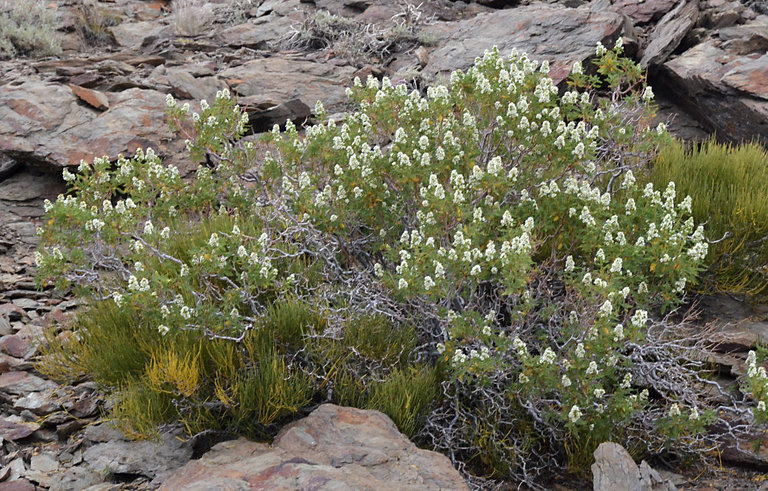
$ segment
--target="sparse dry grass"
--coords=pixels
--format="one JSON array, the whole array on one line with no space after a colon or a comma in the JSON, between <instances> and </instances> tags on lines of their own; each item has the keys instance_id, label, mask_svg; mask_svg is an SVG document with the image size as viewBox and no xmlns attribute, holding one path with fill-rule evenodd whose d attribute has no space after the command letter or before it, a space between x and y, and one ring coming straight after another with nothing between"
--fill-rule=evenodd
<instances>
[{"instance_id":1,"label":"sparse dry grass","mask_svg":"<svg viewBox=\"0 0 768 491\"><path fill-rule=\"evenodd\" d=\"M43 0L0 0L0 59L13 58L19 56L43 56L61 53L59 37L56 32L55 21L55 11L47 7Z\"/></svg>"},{"instance_id":2,"label":"sparse dry grass","mask_svg":"<svg viewBox=\"0 0 768 491\"><path fill-rule=\"evenodd\" d=\"M412 49L425 42L420 33L421 27L430 23L433 19L424 15L417 6L403 2L403 11L392 17L390 26L378 26L335 15L323 10L309 16L300 24L294 27L292 32L282 43L286 49L312 50L331 49L338 56L358 65L375 62L384 63L396 53Z\"/></svg>"},{"instance_id":3,"label":"sparse dry grass","mask_svg":"<svg viewBox=\"0 0 768 491\"><path fill-rule=\"evenodd\" d=\"M215 18L215 10L213 4L209 3L204 0L174 0L172 3L173 12L172 17L172 24L177 35L186 36L197 36L205 33L207 29L213 22Z\"/></svg>"}]
</instances>

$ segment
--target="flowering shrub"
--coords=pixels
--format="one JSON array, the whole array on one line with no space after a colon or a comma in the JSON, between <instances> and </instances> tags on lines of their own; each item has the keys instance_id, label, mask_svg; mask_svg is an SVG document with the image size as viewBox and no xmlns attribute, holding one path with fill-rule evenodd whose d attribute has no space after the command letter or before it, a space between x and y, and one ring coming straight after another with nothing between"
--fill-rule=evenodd
<instances>
[{"instance_id":1,"label":"flowering shrub","mask_svg":"<svg viewBox=\"0 0 768 491\"><path fill-rule=\"evenodd\" d=\"M768 400L768 376L765 368L762 364L758 365L758 358L755 351L749 351L746 361L747 371L747 386L746 390L756 401L755 420L761 423L768 421L768 413L766 407L766 403ZM764 363L764 356L762 356L760 361Z\"/></svg>"},{"instance_id":2,"label":"flowering shrub","mask_svg":"<svg viewBox=\"0 0 768 491\"><path fill-rule=\"evenodd\" d=\"M712 395L703 376L702 346L707 336L663 314L677 306L708 252L702 229L690 218L691 198L678 196L673 182L660 189L638 185L635 178L667 135L663 126L646 127L652 91L644 86L640 70L622 58L620 43L611 50L597 47L595 75L576 64L569 89L561 97L547 74L549 66L514 52L508 60L491 50L465 73L453 73L449 87L429 87L425 96L384 80L356 81L348 96L360 107L341 124L326 119L321 103L315 108L319 122L303 134L290 122L265 137L272 150L259 159L255 147L242 139L248 119L224 91L198 114L168 97L168 115L177 130L191 129L187 146L195 159L209 158L190 184L148 150L131 159L119 158L114 170L106 158L81 166L77 175L65 172L73 194L46 205L49 219L37 258L42 280L58 278L61 287L76 284L111 308L139 313L139 326L155 341L137 369L147 387L166 398L158 421L188 416L192 406L203 426L214 422L209 397L243 417L266 389L227 393L225 380L243 387L240 369L214 372L207 379L193 374L230 357L249 374L272 373L270 380L295 381L278 406L257 411L265 426L321 397L409 416L396 421L429 445L447 453L464 473L482 478L533 480L544 472L587 469L595 446L608 439L633 443L633 448L702 448L715 442L703 432L707 423L726 414L735 422L746 416L734 404L720 404L719 416L708 408ZM303 320L282 322L275 308L285 298L296 299ZM201 353L198 357L162 354L181 340ZM79 344L93 345L98 328L85 326ZM178 376L159 377L163 365ZM443 397L433 396L439 382Z\"/></svg>"}]
</instances>

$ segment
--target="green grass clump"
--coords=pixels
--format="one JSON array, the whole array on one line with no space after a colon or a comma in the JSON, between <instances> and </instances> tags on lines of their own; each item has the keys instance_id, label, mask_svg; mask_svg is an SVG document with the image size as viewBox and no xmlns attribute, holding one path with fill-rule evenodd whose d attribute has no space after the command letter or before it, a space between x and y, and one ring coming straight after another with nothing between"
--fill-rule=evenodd
<instances>
[{"instance_id":1,"label":"green grass clump","mask_svg":"<svg viewBox=\"0 0 768 491\"><path fill-rule=\"evenodd\" d=\"M697 223L706 222L706 234L712 240L725 239L710 245L708 258L710 286L722 291L753 296L768 294L768 150L756 143L746 143L739 145L721 144L711 140L689 149L681 143L675 143L663 148L652 167L650 178L655 185L672 181L676 183L679 196L692 196L692 214Z\"/></svg>"},{"instance_id":2,"label":"green grass clump","mask_svg":"<svg viewBox=\"0 0 768 491\"><path fill-rule=\"evenodd\" d=\"M409 437L413 437L417 432L431 402L439 396L439 387L440 377L437 367L423 367L419 369L412 367L404 369L397 369L392 372L387 380L372 387L370 400L366 408L378 410L388 415L402 432Z\"/></svg>"},{"instance_id":3,"label":"green grass clump","mask_svg":"<svg viewBox=\"0 0 768 491\"><path fill-rule=\"evenodd\" d=\"M327 400L362 408L378 409L390 416L405 435L414 436L432 401L437 397L441 380L437 370L411 362L408 357L416 347L416 332L411 326L399 327L380 317L359 317L346 322L339 337L321 336L327 329L327 321L312 310L306 302L290 298L282 298L269 305L238 344L228 339L211 339L195 331L179 330L163 335L155 327L157 314L145 306L126 303L119 307L111 300L94 300L75 319L74 335L62 340L50 335L38 369L55 380L91 378L115 394L113 417L119 427L128 435L135 437L153 436L162 423L182 422L190 435L209 430L227 431L258 439L269 439L284 424L317 404Z\"/></svg>"},{"instance_id":4,"label":"green grass clump","mask_svg":"<svg viewBox=\"0 0 768 491\"><path fill-rule=\"evenodd\" d=\"M0 0L0 59L8 59L20 56L43 56L61 53L60 41L56 33L55 20L55 12L46 6L42 0Z\"/></svg>"},{"instance_id":5,"label":"green grass clump","mask_svg":"<svg viewBox=\"0 0 768 491\"><path fill-rule=\"evenodd\" d=\"M76 20L76 30L84 41L91 45L105 45L114 43L114 37L108 28L118 25L121 20L119 17L110 14L107 10L94 6L83 4L78 10Z\"/></svg>"}]
</instances>

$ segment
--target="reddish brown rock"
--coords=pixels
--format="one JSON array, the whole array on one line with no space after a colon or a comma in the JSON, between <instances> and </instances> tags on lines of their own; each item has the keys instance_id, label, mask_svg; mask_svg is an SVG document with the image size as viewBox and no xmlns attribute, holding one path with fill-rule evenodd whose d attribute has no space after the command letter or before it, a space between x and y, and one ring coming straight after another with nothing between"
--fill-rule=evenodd
<instances>
[{"instance_id":1,"label":"reddish brown rock","mask_svg":"<svg viewBox=\"0 0 768 491\"><path fill-rule=\"evenodd\" d=\"M40 428L40 424L29 422L22 422L10 421L6 419L2 419L0 422L0 437L13 441L22 439L27 437Z\"/></svg>"},{"instance_id":2,"label":"reddish brown rock","mask_svg":"<svg viewBox=\"0 0 768 491\"><path fill-rule=\"evenodd\" d=\"M165 143L170 137L165 118L165 94L153 90L129 89L114 95L107 110L102 113L78 103L79 99L69 87L38 82L30 82L15 86L0 86L0 153L5 153L11 157L46 166L60 167L77 164L82 159L90 162L95 157L107 156L114 157L121 153L131 155L140 147L153 147L159 155L169 151Z\"/></svg>"},{"instance_id":3,"label":"reddish brown rock","mask_svg":"<svg viewBox=\"0 0 768 491\"><path fill-rule=\"evenodd\" d=\"M272 447L242 439L218 444L199 460L192 461L166 479L160 489L169 490L190 488L199 489L345 489L379 490L384 489L467 489L466 485L447 457L431 451L419 449L397 430L391 420L380 412L341 407L327 404L320 407L306 418L286 427L274 441Z\"/></svg>"},{"instance_id":4,"label":"reddish brown rock","mask_svg":"<svg viewBox=\"0 0 768 491\"><path fill-rule=\"evenodd\" d=\"M96 109L99 110L105 110L109 109L109 100L104 93L75 85L71 84L69 86L73 93L79 98Z\"/></svg>"},{"instance_id":5,"label":"reddish brown rock","mask_svg":"<svg viewBox=\"0 0 768 491\"><path fill-rule=\"evenodd\" d=\"M6 482L0 482L0 491L34 491L37 489L35 486L25 479L20 479Z\"/></svg>"},{"instance_id":6,"label":"reddish brown rock","mask_svg":"<svg viewBox=\"0 0 768 491\"><path fill-rule=\"evenodd\" d=\"M0 349L9 355L18 358L25 358L30 352L34 350L29 340L21 336L15 335L7 335L0 338Z\"/></svg>"}]
</instances>

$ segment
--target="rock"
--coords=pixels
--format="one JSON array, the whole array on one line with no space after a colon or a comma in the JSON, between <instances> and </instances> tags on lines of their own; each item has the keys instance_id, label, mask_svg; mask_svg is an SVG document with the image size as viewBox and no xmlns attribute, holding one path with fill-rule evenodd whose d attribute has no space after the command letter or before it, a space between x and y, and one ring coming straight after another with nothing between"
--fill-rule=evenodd
<instances>
[{"instance_id":1,"label":"rock","mask_svg":"<svg viewBox=\"0 0 768 491\"><path fill-rule=\"evenodd\" d=\"M4 336L14 333L10 322L6 315L0 315L0 336Z\"/></svg>"},{"instance_id":2,"label":"rock","mask_svg":"<svg viewBox=\"0 0 768 491\"><path fill-rule=\"evenodd\" d=\"M88 104L98 110L105 110L109 109L109 100L104 93L75 85L69 84L70 88L75 95Z\"/></svg>"},{"instance_id":3,"label":"rock","mask_svg":"<svg viewBox=\"0 0 768 491\"><path fill-rule=\"evenodd\" d=\"M28 311L37 309L42 305L36 301L29 298L13 298L13 303L24 309Z\"/></svg>"},{"instance_id":4,"label":"rock","mask_svg":"<svg viewBox=\"0 0 768 491\"><path fill-rule=\"evenodd\" d=\"M112 483L100 483L88 487L83 491L119 491L123 489L121 485Z\"/></svg>"},{"instance_id":5,"label":"rock","mask_svg":"<svg viewBox=\"0 0 768 491\"><path fill-rule=\"evenodd\" d=\"M41 472L53 472L57 470L59 466L58 462L54 455L47 453L43 453L32 456L30 462L30 469Z\"/></svg>"},{"instance_id":6,"label":"rock","mask_svg":"<svg viewBox=\"0 0 768 491\"><path fill-rule=\"evenodd\" d=\"M41 416L52 413L60 408L60 404L39 392L31 392L31 393L16 400L13 405L14 409L21 410L27 410L32 412L37 415Z\"/></svg>"},{"instance_id":7,"label":"rock","mask_svg":"<svg viewBox=\"0 0 768 491\"><path fill-rule=\"evenodd\" d=\"M11 201L19 204L42 198L49 198L65 191L64 187L60 178L56 176L44 175L32 175L28 172L21 171L1 182L0 183L0 200L7 201ZM42 205L41 201L38 205Z\"/></svg>"},{"instance_id":8,"label":"rock","mask_svg":"<svg viewBox=\"0 0 768 491\"><path fill-rule=\"evenodd\" d=\"M754 434L739 441L735 440L722 423L717 423L709 428L710 433L715 434L722 442L718 450L722 461L731 465L753 470L764 472L768 471L768 443L761 434Z\"/></svg>"},{"instance_id":9,"label":"rock","mask_svg":"<svg viewBox=\"0 0 768 491\"><path fill-rule=\"evenodd\" d=\"M18 358L27 358L36 352L36 346L31 343L29 339L18 335L7 335L0 338L0 349L9 355Z\"/></svg>"},{"instance_id":10,"label":"rock","mask_svg":"<svg viewBox=\"0 0 768 491\"><path fill-rule=\"evenodd\" d=\"M698 0L688 0L680 3L674 10L667 13L656 26L650 35L651 41L645 49L640 62L641 67L645 68L652 65L658 65L664 62L679 45L690 29L695 25L699 15L699 7Z\"/></svg>"},{"instance_id":11,"label":"rock","mask_svg":"<svg viewBox=\"0 0 768 491\"><path fill-rule=\"evenodd\" d=\"M46 487L50 487L59 468L59 464L56 458L51 453L40 453L31 457L29 469L25 473L25 477L30 480L37 483L42 486Z\"/></svg>"},{"instance_id":12,"label":"rock","mask_svg":"<svg viewBox=\"0 0 768 491\"><path fill-rule=\"evenodd\" d=\"M9 458L14 458L2 469L2 473L6 478L7 482L14 482L20 479L23 475L25 471L25 467L24 460L19 457L15 458L11 457Z\"/></svg>"},{"instance_id":13,"label":"rock","mask_svg":"<svg viewBox=\"0 0 768 491\"><path fill-rule=\"evenodd\" d=\"M7 418L5 419L0 419L0 436L4 439L13 441L23 439L29 436L41 427L39 424L31 422L13 421Z\"/></svg>"},{"instance_id":14,"label":"rock","mask_svg":"<svg viewBox=\"0 0 768 491\"><path fill-rule=\"evenodd\" d=\"M25 479L18 479L12 481L0 483L0 491L34 491L38 488L31 483Z\"/></svg>"},{"instance_id":15,"label":"rock","mask_svg":"<svg viewBox=\"0 0 768 491\"><path fill-rule=\"evenodd\" d=\"M73 85L88 88L92 88L94 87L103 80L103 77L97 73L91 73L93 72L75 76L69 79L69 83Z\"/></svg>"},{"instance_id":16,"label":"rock","mask_svg":"<svg viewBox=\"0 0 768 491\"><path fill-rule=\"evenodd\" d=\"M14 371L0 374L0 392L18 396L27 394L30 392L40 392L54 389L58 386L54 382L40 378L30 373L21 371Z\"/></svg>"},{"instance_id":17,"label":"rock","mask_svg":"<svg viewBox=\"0 0 768 491\"><path fill-rule=\"evenodd\" d=\"M678 0L620 0L613 4L611 9L626 15L638 24L644 24L658 20L669 11L677 4Z\"/></svg>"},{"instance_id":18,"label":"rock","mask_svg":"<svg viewBox=\"0 0 768 491\"><path fill-rule=\"evenodd\" d=\"M623 23L622 15L612 12L591 12L585 9L572 9L537 6L524 6L515 9L477 15L473 18L457 22L447 23L441 22L425 28L424 32L437 38L438 48L431 53L427 64L422 73L429 79L445 76L458 69L464 70L472 66L476 57L481 57L485 51L496 45L505 57L513 47L526 53L533 59L550 62L550 75L556 84L566 79L576 61L582 62L594 55L596 43L601 42L610 46L620 36Z\"/></svg>"},{"instance_id":19,"label":"rock","mask_svg":"<svg viewBox=\"0 0 768 491\"><path fill-rule=\"evenodd\" d=\"M764 144L768 143L768 55L763 52L742 54L752 42L759 43L760 35L755 34L756 29L768 33L768 16L760 16L751 23L730 28L726 35L728 42L723 42L719 39L711 38L665 63L658 72L659 82L667 87L678 100L683 108L699 120L708 130L717 132L719 139L732 142L756 139Z\"/></svg>"},{"instance_id":20,"label":"rock","mask_svg":"<svg viewBox=\"0 0 768 491\"><path fill-rule=\"evenodd\" d=\"M723 42L722 48L729 52L741 55L755 54L761 54L768 51L768 16L760 16L754 20L743 25L722 28L717 31L717 38Z\"/></svg>"},{"instance_id":21,"label":"rock","mask_svg":"<svg viewBox=\"0 0 768 491\"><path fill-rule=\"evenodd\" d=\"M66 404L68 411L77 418L84 418L92 416L96 414L99 408L99 401L94 397L84 395L84 396L70 404Z\"/></svg>"},{"instance_id":22,"label":"rock","mask_svg":"<svg viewBox=\"0 0 768 491\"><path fill-rule=\"evenodd\" d=\"M6 373L10 371L24 371L32 368L31 362L15 358L4 354L0 354L0 374Z\"/></svg>"},{"instance_id":23,"label":"rock","mask_svg":"<svg viewBox=\"0 0 768 491\"><path fill-rule=\"evenodd\" d=\"M12 303L2 303L0 306L0 313L6 315L9 321L18 321L27 315L23 309ZM0 189L2 189L2 183L0 183Z\"/></svg>"},{"instance_id":24,"label":"rock","mask_svg":"<svg viewBox=\"0 0 768 491\"><path fill-rule=\"evenodd\" d=\"M596 461L591 467L593 475L593 490L598 491L612 491L616 490L639 491L670 491L678 489L672 483L662 478L660 474L643 461L639 468L629 454L621 445L610 442L605 442L600 444L594 453Z\"/></svg>"},{"instance_id":25,"label":"rock","mask_svg":"<svg viewBox=\"0 0 768 491\"><path fill-rule=\"evenodd\" d=\"M83 435L85 439L91 442L107 442L113 440L118 440L123 439L123 435L116 429L106 424L102 423L97 425L91 425L87 427Z\"/></svg>"},{"instance_id":26,"label":"rock","mask_svg":"<svg viewBox=\"0 0 768 491\"><path fill-rule=\"evenodd\" d=\"M192 461L167 478L160 488L165 490L182 489L298 489L316 488L331 489L467 489L466 484L445 456L418 448L400 433L389 418L376 411L353 409L325 403L307 417L283 429L271 447L241 439L218 444L199 460Z\"/></svg>"},{"instance_id":27,"label":"rock","mask_svg":"<svg viewBox=\"0 0 768 491\"><path fill-rule=\"evenodd\" d=\"M179 440L178 435L166 433L162 435L160 441L138 441L112 440L94 445L83 452L83 459L95 472L103 472L107 471L123 474L138 474L152 479L157 478L161 479L168 473L187 463L192 455L192 446L190 442Z\"/></svg>"},{"instance_id":28,"label":"rock","mask_svg":"<svg viewBox=\"0 0 768 491\"><path fill-rule=\"evenodd\" d=\"M219 35L227 45L233 48L247 47L252 49L265 50L276 45L290 33L292 26L296 24L296 20L289 17L270 15L264 17L253 19L245 23L236 25L228 28L220 32Z\"/></svg>"},{"instance_id":29,"label":"rock","mask_svg":"<svg viewBox=\"0 0 768 491\"><path fill-rule=\"evenodd\" d=\"M759 343L762 338L755 332L746 328L734 327L732 326L715 332L708 340L711 344L710 348L714 351L721 353L745 353L755 348Z\"/></svg>"},{"instance_id":30,"label":"rock","mask_svg":"<svg viewBox=\"0 0 768 491\"><path fill-rule=\"evenodd\" d=\"M159 33L163 30L163 26L158 26L157 22L146 21L142 22L125 22L109 28L109 32L113 35L118 45L129 48L138 48L146 39Z\"/></svg>"},{"instance_id":31,"label":"rock","mask_svg":"<svg viewBox=\"0 0 768 491\"><path fill-rule=\"evenodd\" d=\"M129 89L111 97L110 109L101 113L77 103L79 98L67 87L36 82L28 82L14 87L0 86L0 152L28 162L55 168L76 164L82 159L89 160L106 155L115 157L120 154L132 155L138 147L153 147L160 155L168 149L162 142L170 137L165 120L165 95L153 90Z\"/></svg>"},{"instance_id":32,"label":"rock","mask_svg":"<svg viewBox=\"0 0 768 491\"><path fill-rule=\"evenodd\" d=\"M192 99L198 101L202 99L214 100L217 91L227 88L225 83L217 77L207 76L196 78L183 68L169 68L166 73L166 78L174 96L180 99Z\"/></svg>"},{"instance_id":33,"label":"rock","mask_svg":"<svg viewBox=\"0 0 768 491\"><path fill-rule=\"evenodd\" d=\"M68 491L83 490L91 486L102 482L103 478L100 474L84 466L74 466L64 471L60 471L55 481L51 484L50 491Z\"/></svg>"},{"instance_id":34,"label":"rock","mask_svg":"<svg viewBox=\"0 0 768 491\"><path fill-rule=\"evenodd\" d=\"M351 85L354 68L349 66L336 66L284 55L277 55L272 57L249 61L240 66L224 70L219 74L238 95L249 97L252 104L258 100L261 104L276 106L298 99L307 106L314 108L316 102L320 99L329 113L339 110L347 101L346 88Z\"/></svg>"},{"instance_id":35,"label":"rock","mask_svg":"<svg viewBox=\"0 0 768 491\"><path fill-rule=\"evenodd\" d=\"M87 425L87 420L73 420L56 426L56 433L60 441L65 441L74 433L80 430Z\"/></svg>"}]
</instances>

